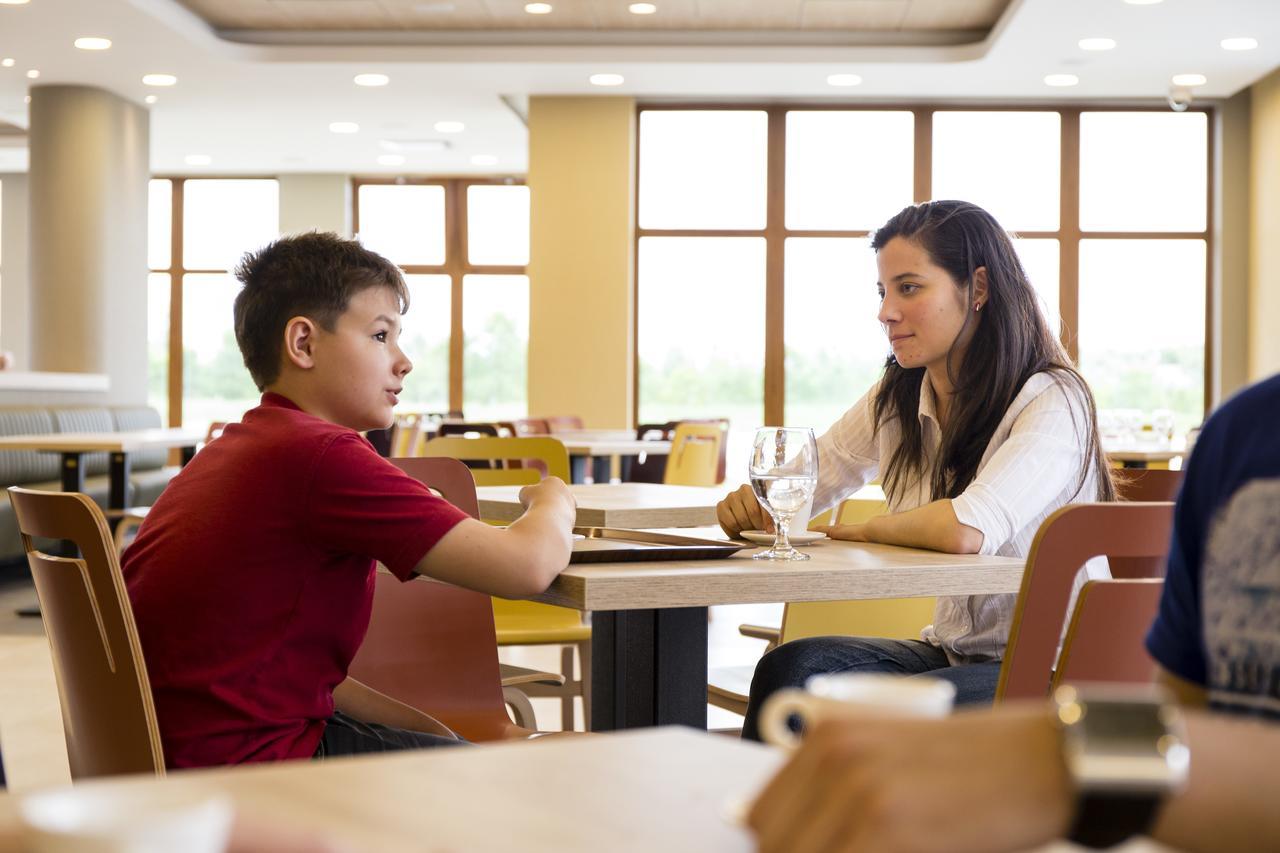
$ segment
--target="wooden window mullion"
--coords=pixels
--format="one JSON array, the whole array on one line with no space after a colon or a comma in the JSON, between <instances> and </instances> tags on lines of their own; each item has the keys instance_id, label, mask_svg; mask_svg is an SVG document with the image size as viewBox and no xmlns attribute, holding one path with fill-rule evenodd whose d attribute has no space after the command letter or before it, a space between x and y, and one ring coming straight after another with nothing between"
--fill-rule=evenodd
<instances>
[{"instance_id":1,"label":"wooden window mullion","mask_svg":"<svg viewBox=\"0 0 1280 853\"><path fill-rule=\"evenodd\" d=\"M183 356L183 299L184 257L183 248L185 179L175 177L171 182L171 239L169 275L170 281L168 376L168 422L171 427L182 427L184 385L183 380L184 361Z\"/></svg>"},{"instance_id":2,"label":"wooden window mullion","mask_svg":"<svg viewBox=\"0 0 1280 853\"><path fill-rule=\"evenodd\" d=\"M785 416L785 198L785 108L773 107L768 110L766 245L765 341L764 366L764 424L782 426Z\"/></svg>"},{"instance_id":3,"label":"wooden window mullion","mask_svg":"<svg viewBox=\"0 0 1280 853\"><path fill-rule=\"evenodd\" d=\"M1060 113L1060 216L1059 312L1062 324L1061 335L1062 342L1073 362L1079 363L1078 331L1079 327L1079 264L1081 235L1080 218L1080 109L1062 109Z\"/></svg>"}]
</instances>

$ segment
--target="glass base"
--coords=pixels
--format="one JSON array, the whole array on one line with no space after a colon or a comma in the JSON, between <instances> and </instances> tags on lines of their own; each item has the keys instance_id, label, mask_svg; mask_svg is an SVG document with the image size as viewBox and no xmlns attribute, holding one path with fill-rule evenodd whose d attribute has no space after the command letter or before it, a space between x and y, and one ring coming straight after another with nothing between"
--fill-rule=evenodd
<instances>
[{"instance_id":1,"label":"glass base","mask_svg":"<svg viewBox=\"0 0 1280 853\"><path fill-rule=\"evenodd\" d=\"M754 555L751 559L760 560L783 561L806 561L811 559L810 555L802 552L789 545L783 547L776 544L770 548Z\"/></svg>"}]
</instances>

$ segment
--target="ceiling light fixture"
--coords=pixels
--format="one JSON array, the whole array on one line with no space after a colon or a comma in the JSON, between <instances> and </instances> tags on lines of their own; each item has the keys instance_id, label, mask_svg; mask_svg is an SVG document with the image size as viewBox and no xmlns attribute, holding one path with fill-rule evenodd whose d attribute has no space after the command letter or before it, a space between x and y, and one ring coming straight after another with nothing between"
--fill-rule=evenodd
<instances>
[{"instance_id":1,"label":"ceiling light fixture","mask_svg":"<svg viewBox=\"0 0 1280 853\"><path fill-rule=\"evenodd\" d=\"M108 50L112 45L111 40L103 37L81 37L74 40L74 46L79 49L86 50Z\"/></svg>"},{"instance_id":2,"label":"ceiling light fixture","mask_svg":"<svg viewBox=\"0 0 1280 853\"><path fill-rule=\"evenodd\" d=\"M1155 5L1160 3L1164 0L1124 0L1125 3L1131 5Z\"/></svg>"},{"instance_id":3,"label":"ceiling light fixture","mask_svg":"<svg viewBox=\"0 0 1280 853\"><path fill-rule=\"evenodd\" d=\"M1207 81L1206 77L1201 74L1189 73L1191 74L1179 74L1175 75L1171 78L1171 82L1176 86L1193 87L1206 85Z\"/></svg>"},{"instance_id":4,"label":"ceiling light fixture","mask_svg":"<svg viewBox=\"0 0 1280 853\"><path fill-rule=\"evenodd\" d=\"M212 160L211 155L201 154L192 154L184 156L184 161L187 165L196 166L206 166L211 164Z\"/></svg>"},{"instance_id":5,"label":"ceiling light fixture","mask_svg":"<svg viewBox=\"0 0 1280 853\"><path fill-rule=\"evenodd\" d=\"M146 95L144 101L148 104L155 104L158 100L158 96L154 95Z\"/></svg>"},{"instance_id":6,"label":"ceiling light fixture","mask_svg":"<svg viewBox=\"0 0 1280 853\"><path fill-rule=\"evenodd\" d=\"M548 3L537 2L526 4L524 8L527 14L542 15L552 13L553 7Z\"/></svg>"},{"instance_id":7,"label":"ceiling light fixture","mask_svg":"<svg viewBox=\"0 0 1280 853\"><path fill-rule=\"evenodd\" d=\"M465 130L465 123L458 121L447 120L436 122L433 127L435 131L441 133L459 133Z\"/></svg>"},{"instance_id":8,"label":"ceiling light fixture","mask_svg":"<svg viewBox=\"0 0 1280 853\"><path fill-rule=\"evenodd\" d=\"M159 73L151 73L143 76L142 81L144 85L159 87L168 87L177 84L177 77L171 74Z\"/></svg>"},{"instance_id":9,"label":"ceiling light fixture","mask_svg":"<svg viewBox=\"0 0 1280 853\"><path fill-rule=\"evenodd\" d=\"M30 0L0 0L0 5L26 5Z\"/></svg>"},{"instance_id":10,"label":"ceiling light fixture","mask_svg":"<svg viewBox=\"0 0 1280 853\"><path fill-rule=\"evenodd\" d=\"M1220 44L1223 49L1231 51L1243 51L1257 49L1258 43L1256 39L1249 37L1235 37L1223 39Z\"/></svg>"},{"instance_id":11,"label":"ceiling light fixture","mask_svg":"<svg viewBox=\"0 0 1280 853\"><path fill-rule=\"evenodd\" d=\"M451 146L447 140L437 139L384 139L379 139L379 147L386 151L397 153L423 153L438 152L448 150Z\"/></svg>"},{"instance_id":12,"label":"ceiling light fixture","mask_svg":"<svg viewBox=\"0 0 1280 853\"><path fill-rule=\"evenodd\" d=\"M352 80L356 85L366 87L380 87L388 85L390 81L389 76L379 73L362 73L355 76Z\"/></svg>"},{"instance_id":13,"label":"ceiling light fixture","mask_svg":"<svg viewBox=\"0 0 1280 853\"><path fill-rule=\"evenodd\" d=\"M1114 49L1117 45L1114 39L1103 37L1082 38L1078 43L1080 49L1088 51L1105 51Z\"/></svg>"},{"instance_id":14,"label":"ceiling light fixture","mask_svg":"<svg viewBox=\"0 0 1280 853\"><path fill-rule=\"evenodd\" d=\"M474 165L481 166L492 166L498 164L498 159L495 155L482 154L478 155L474 155L470 158L470 162Z\"/></svg>"},{"instance_id":15,"label":"ceiling light fixture","mask_svg":"<svg viewBox=\"0 0 1280 853\"><path fill-rule=\"evenodd\" d=\"M614 73L598 73L590 76L589 81L592 85L605 87L620 86L626 81L622 75Z\"/></svg>"},{"instance_id":16,"label":"ceiling light fixture","mask_svg":"<svg viewBox=\"0 0 1280 853\"><path fill-rule=\"evenodd\" d=\"M359 132L359 126L356 122L342 121L337 122L333 122L329 124L329 130L336 134L354 134Z\"/></svg>"},{"instance_id":17,"label":"ceiling light fixture","mask_svg":"<svg viewBox=\"0 0 1280 853\"><path fill-rule=\"evenodd\" d=\"M377 157L378 164L386 166L399 166L404 164L406 159L403 155L393 154L384 154Z\"/></svg>"},{"instance_id":18,"label":"ceiling light fixture","mask_svg":"<svg viewBox=\"0 0 1280 853\"><path fill-rule=\"evenodd\" d=\"M657 9L656 5L649 3L633 3L629 5L628 9L630 13L637 15L648 15L656 13Z\"/></svg>"},{"instance_id":19,"label":"ceiling light fixture","mask_svg":"<svg viewBox=\"0 0 1280 853\"><path fill-rule=\"evenodd\" d=\"M7 57L0 60L0 66L6 67L13 67L15 64L15 59Z\"/></svg>"},{"instance_id":20,"label":"ceiling light fixture","mask_svg":"<svg viewBox=\"0 0 1280 853\"><path fill-rule=\"evenodd\" d=\"M847 87L860 85L863 81L860 75L849 73L830 74L827 78L828 85L840 87Z\"/></svg>"},{"instance_id":21,"label":"ceiling light fixture","mask_svg":"<svg viewBox=\"0 0 1280 853\"><path fill-rule=\"evenodd\" d=\"M1044 77L1044 83L1049 86L1054 87L1070 87L1079 84L1079 79L1076 75L1059 73L1060 74L1049 74Z\"/></svg>"},{"instance_id":22,"label":"ceiling light fixture","mask_svg":"<svg viewBox=\"0 0 1280 853\"><path fill-rule=\"evenodd\" d=\"M30 79L35 79L39 78L40 74L39 70L35 69L31 69L26 72L26 77Z\"/></svg>"}]
</instances>

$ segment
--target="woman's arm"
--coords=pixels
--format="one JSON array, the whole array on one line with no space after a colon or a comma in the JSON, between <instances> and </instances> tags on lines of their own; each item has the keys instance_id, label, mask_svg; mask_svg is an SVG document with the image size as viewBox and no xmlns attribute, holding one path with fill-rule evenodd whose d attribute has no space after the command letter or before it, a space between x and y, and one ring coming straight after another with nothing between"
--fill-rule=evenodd
<instances>
[{"instance_id":1,"label":"woman's arm","mask_svg":"<svg viewBox=\"0 0 1280 853\"><path fill-rule=\"evenodd\" d=\"M971 554L980 552L984 541L984 532L959 521L949 499L943 499L905 512L876 516L862 524L838 525L815 528L827 533L831 538L921 548L957 554Z\"/></svg>"},{"instance_id":2,"label":"woman's arm","mask_svg":"<svg viewBox=\"0 0 1280 853\"><path fill-rule=\"evenodd\" d=\"M433 717L349 677L336 687L333 693L336 709L365 723L377 724L447 737L458 737L449 728Z\"/></svg>"}]
</instances>

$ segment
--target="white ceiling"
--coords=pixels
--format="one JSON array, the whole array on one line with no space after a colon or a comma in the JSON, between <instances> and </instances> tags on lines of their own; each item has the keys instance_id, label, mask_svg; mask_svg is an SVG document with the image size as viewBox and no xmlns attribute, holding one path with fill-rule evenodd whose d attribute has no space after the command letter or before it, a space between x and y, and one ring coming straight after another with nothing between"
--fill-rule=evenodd
<instances>
[{"instance_id":1,"label":"white ceiling","mask_svg":"<svg viewBox=\"0 0 1280 853\"><path fill-rule=\"evenodd\" d=\"M307 44L295 33L282 44L223 40L175 0L33 0L22 6L0 5L0 56L17 60L13 68L0 67L0 120L25 128L28 84L98 85L138 102L153 91L160 99L152 108L152 165L157 174L266 174L310 172L469 174L524 172L527 138L520 118L504 101L522 104L532 94L623 94L656 99L958 100L1064 102L1110 98L1162 104L1173 74L1195 72L1208 79L1195 93L1199 100L1230 96L1280 65L1280 19L1276 0L1166 0L1155 5L1131 5L1120 0L1016 0L986 42L970 45L901 46L830 44L741 44L729 34L667 35L664 43L565 44L546 39L478 45L424 45L412 34L348 34L353 44ZM449 151L409 155L405 166L385 167L376 163L382 139L449 139ZM26 150L0 138L0 172L26 169ZM1119 47L1106 53L1085 53L1076 41L1093 35L1114 38ZM354 86L354 74L375 71L391 75L391 85L377 90ZM71 45L78 36L106 36L115 44L106 52L86 52ZM827 74L853 71L865 81L857 88L837 90L825 84ZM176 74L180 83L171 89L148 89L140 78L151 71ZM1230 53L1219 46L1221 38L1250 35L1260 43L1256 50ZM602 71L622 73L627 83L608 90L589 85L587 76ZM1043 75L1062 72L1079 75L1079 86L1058 90L1044 86ZM441 120L463 121L467 130L447 137L431 128ZM327 130L333 121L358 122L360 133L341 137ZM207 154L213 163L201 168L183 163L188 154ZM477 153L497 156L497 166L470 165ZM25 78L29 68L40 69L38 81Z\"/></svg>"}]
</instances>

